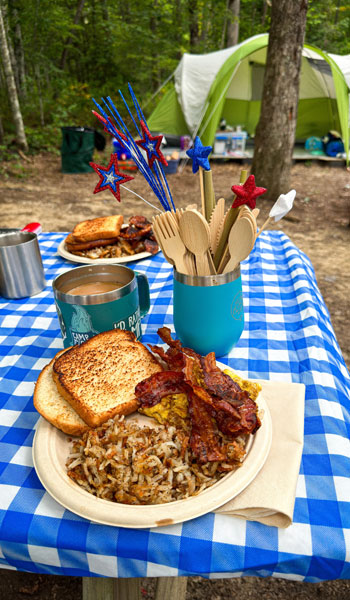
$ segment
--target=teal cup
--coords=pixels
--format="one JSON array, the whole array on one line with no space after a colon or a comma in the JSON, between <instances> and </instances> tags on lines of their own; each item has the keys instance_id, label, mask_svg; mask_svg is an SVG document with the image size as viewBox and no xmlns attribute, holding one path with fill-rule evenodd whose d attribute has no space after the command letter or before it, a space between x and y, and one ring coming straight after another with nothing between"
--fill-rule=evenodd
<instances>
[{"instance_id":1,"label":"teal cup","mask_svg":"<svg viewBox=\"0 0 350 600\"><path fill-rule=\"evenodd\" d=\"M213 351L217 357L228 354L238 342L244 327L244 317L240 265L235 270L227 274L206 276L195 276L182 274L174 270L174 280L173 303L175 332L184 346L194 349L198 354L205 355Z\"/></svg>"},{"instance_id":2,"label":"teal cup","mask_svg":"<svg viewBox=\"0 0 350 600\"><path fill-rule=\"evenodd\" d=\"M122 265L90 265L75 268L58 276L53 283L54 297L63 340L63 344L65 348L81 343L99 333L116 328L132 331L138 340L142 338L141 325L141 319L149 311L150 305L149 284L146 276Z\"/></svg>"}]
</instances>

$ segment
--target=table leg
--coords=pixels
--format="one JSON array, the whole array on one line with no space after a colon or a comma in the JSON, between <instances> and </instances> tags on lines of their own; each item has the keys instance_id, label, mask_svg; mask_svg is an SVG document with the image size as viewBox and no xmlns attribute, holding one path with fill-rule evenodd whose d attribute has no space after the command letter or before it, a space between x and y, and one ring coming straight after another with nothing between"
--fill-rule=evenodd
<instances>
[{"instance_id":1,"label":"table leg","mask_svg":"<svg viewBox=\"0 0 350 600\"><path fill-rule=\"evenodd\" d=\"M187 579L186 577L159 577L157 580L155 598L154 600L185 600L186 597Z\"/></svg>"},{"instance_id":2,"label":"table leg","mask_svg":"<svg viewBox=\"0 0 350 600\"><path fill-rule=\"evenodd\" d=\"M83 592L82 596L83 600L141 600L141 578L98 578L82 577L83 588Z\"/></svg>"}]
</instances>

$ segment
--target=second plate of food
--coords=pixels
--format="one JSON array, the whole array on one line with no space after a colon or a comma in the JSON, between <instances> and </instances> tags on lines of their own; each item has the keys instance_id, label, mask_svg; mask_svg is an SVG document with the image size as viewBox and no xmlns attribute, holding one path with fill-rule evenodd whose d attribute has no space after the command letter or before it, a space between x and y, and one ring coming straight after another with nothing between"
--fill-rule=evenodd
<instances>
[{"instance_id":1,"label":"second plate of food","mask_svg":"<svg viewBox=\"0 0 350 600\"><path fill-rule=\"evenodd\" d=\"M93 259L73 254L67 251L65 247L65 240L62 240L58 247L57 252L61 257L72 262L82 264L121 264L129 262L141 260L150 257L154 255L149 252L142 252L131 255L127 255L118 257L110 258L99 258ZM159 252L159 248L157 252Z\"/></svg>"}]
</instances>

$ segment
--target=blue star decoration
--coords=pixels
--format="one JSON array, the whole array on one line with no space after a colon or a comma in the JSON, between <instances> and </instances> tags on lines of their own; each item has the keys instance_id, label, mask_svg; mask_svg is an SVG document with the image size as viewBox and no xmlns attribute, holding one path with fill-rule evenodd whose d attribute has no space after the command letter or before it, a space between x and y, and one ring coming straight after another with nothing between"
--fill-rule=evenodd
<instances>
[{"instance_id":1,"label":"blue star decoration","mask_svg":"<svg viewBox=\"0 0 350 600\"><path fill-rule=\"evenodd\" d=\"M120 185L135 178L130 176L122 174L118 170L118 165L117 154L115 153L111 155L110 161L107 167L104 167L92 162L89 163L90 165L100 177L100 180L94 190L94 194L100 192L109 188L109 189L120 203Z\"/></svg>"},{"instance_id":2,"label":"blue star decoration","mask_svg":"<svg viewBox=\"0 0 350 600\"><path fill-rule=\"evenodd\" d=\"M186 152L188 156L192 159L192 170L195 174L201 166L205 170L210 171L210 166L208 158L209 155L212 151L212 147L208 146L203 146L201 141L198 135L195 139L194 146Z\"/></svg>"},{"instance_id":3,"label":"blue star decoration","mask_svg":"<svg viewBox=\"0 0 350 600\"><path fill-rule=\"evenodd\" d=\"M143 139L142 139L135 142L146 151L148 159L148 163L150 168L152 167L155 160L157 160L163 164L163 165L167 166L168 164L164 156L160 150L160 147L163 137L162 135L158 136L152 136L146 124L141 119L140 123L143 135Z\"/></svg>"}]
</instances>

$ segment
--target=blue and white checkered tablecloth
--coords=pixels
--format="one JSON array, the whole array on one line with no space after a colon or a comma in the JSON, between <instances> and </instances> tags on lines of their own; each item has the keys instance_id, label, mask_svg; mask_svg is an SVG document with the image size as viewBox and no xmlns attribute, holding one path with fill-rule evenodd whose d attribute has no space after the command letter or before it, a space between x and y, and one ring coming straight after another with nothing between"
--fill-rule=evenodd
<instances>
[{"instance_id":1,"label":"blue and white checkered tablecloth","mask_svg":"<svg viewBox=\"0 0 350 600\"><path fill-rule=\"evenodd\" d=\"M214 578L248 575L283 577L295 580L315 581L350 578L350 380L310 261L284 233L275 231L261 234L248 260L241 264L245 310L245 328L239 343L229 356L219 359L250 377L302 383L306 384L305 441L297 489L293 524L285 530L212 513L182 524L146 530L133 530L94 524L66 510L45 492L33 468L31 448L38 415L33 407L32 397L34 384L41 370L62 346L51 286L54 277L75 266L56 256L57 247L64 234L48 233L39 236L47 282L46 290L34 297L14 301L0 300L0 567L32 572L84 576L130 577L197 575ZM148 275L151 289L151 310L143 322L144 342L159 343L156 329L165 324L172 328L172 270L159 253L152 258L129 265Z\"/></svg>"}]
</instances>

